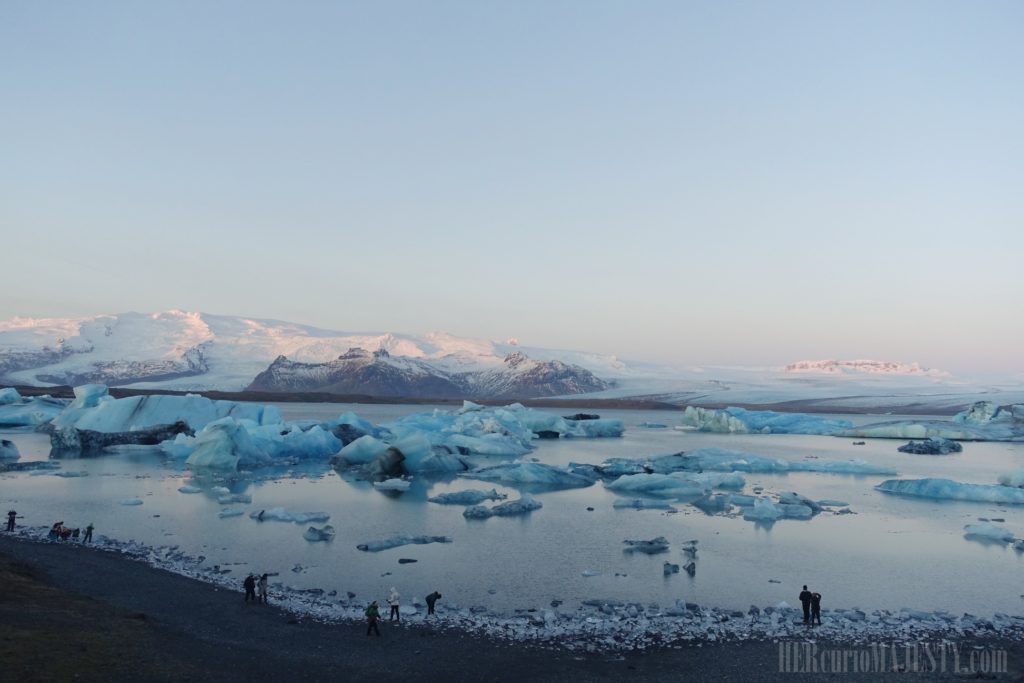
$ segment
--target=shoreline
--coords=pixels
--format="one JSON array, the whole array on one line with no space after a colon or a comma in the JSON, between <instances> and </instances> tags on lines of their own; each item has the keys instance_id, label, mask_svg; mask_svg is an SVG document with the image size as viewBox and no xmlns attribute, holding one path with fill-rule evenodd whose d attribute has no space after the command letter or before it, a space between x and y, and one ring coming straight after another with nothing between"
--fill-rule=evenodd
<instances>
[{"instance_id":1,"label":"shoreline","mask_svg":"<svg viewBox=\"0 0 1024 683\"><path fill-rule=\"evenodd\" d=\"M40 662L30 662L34 674L17 680L52 680L47 668L71 661L79 680L218 680L354 680L356 676L372 676L377 680L498 681L612 680L651 681L706 680L761 681L792 680L793 673L780 670L780 644L821 648L864 648L868 643L825 636L824 632L799 629L794 637L775 640L666 643L645 650L571 652L548 643L510 642L486 634L464 621L392 625L383 620L381 638L366 637L361 619L327 622L288 611L273 597L269 606L243 604L241 588L216 585L167 571L121 553L64 542L40 542L3 533L0 537L0 567L35 582L17 594L29 607L19 606L17 620L43 620L41 638L53 632L54 609L45 598L55 590L65 595L55 603L70 611L81 601L84 618L110 621L114 627L131 624L131 636ZM1006 651L1010 677L1019 675L1023 659L1019 636L982 634L964 636L955 641L964 653L981 647ZM906 680L907 672L836 673L834 680ZM97 647L122 648L129 659L91 661ZM20 650L4 652L7 671L18 671L27 647L23 642ZM10 595L0 599L0 629L13 614ZM928 671L926 680L963 678L963 671ZM85 637L76 623L66 638ZM896 651L901 640L878 639Z\"/></svg>"}]
</instances>

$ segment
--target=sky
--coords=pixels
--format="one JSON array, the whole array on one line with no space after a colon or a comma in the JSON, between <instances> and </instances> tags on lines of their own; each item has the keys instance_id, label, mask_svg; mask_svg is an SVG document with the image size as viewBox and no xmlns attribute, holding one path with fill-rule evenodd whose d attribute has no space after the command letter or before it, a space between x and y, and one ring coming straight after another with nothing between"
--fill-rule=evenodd
<instances>
[{"instance_id":1,"label":"sky","mask_svg":"<svg viewBox=\"0 0 1024 683\"><path fill-rule=\"evenodd\" d=\"M591 350L642 360L691 364L775 365L810 358L901 360L957 372L1024 373L1024 7L1021 2L653 2L553 1L377 2L202 2L4 2L0 8L0 319L179 309L293 321L343 331L446 332L547 347Z\"/></svg>"}]
</instances>

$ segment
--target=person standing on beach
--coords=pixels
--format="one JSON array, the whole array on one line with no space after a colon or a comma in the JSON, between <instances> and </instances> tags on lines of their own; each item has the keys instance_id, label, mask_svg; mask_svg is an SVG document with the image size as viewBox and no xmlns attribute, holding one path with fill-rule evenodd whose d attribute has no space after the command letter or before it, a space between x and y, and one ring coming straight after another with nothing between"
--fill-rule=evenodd
<instances>
[{"instance_id":1,"label":"person standing on beach","mask_svg":"<svg viewBox=\"0 0 1024 683\"><path fill-rule=\"evenodd\" d=\"M399 607L400 603L400 596L395 587L391 587L390 593L387 599L387 603L390 605L389 621L395 620L396 621L400 621Z\"/></svg>"},{"instance_id":2,"label":"person standing on beach","mask_svg":"<svg viewBox=\"0 0 1024 683\"><path fill-rule=\"evenodd\" d=\"M811 623L813 624L816 622L819 626L822 623L820 613L821 606L820 605L822 597L820 593L813 591L811 599Z\"/></svg>"},{"instance_id":3,"label":"person standing on beach","mask_svg":"<svg viewBox=\"0 0 1024 683\"><path fill-rule=\"evenodd\" d=\"M13 509L8 512L7 532L13 532L15 528L15 521L17 516L17 512Z\"/></svg>"},{"instance_id":4,"label":"person standing on beach","mask_svg":"<svg viewBox=\"0 0 1024 683\"><path fill-rule=\"evenodd\" d=\"M443 596L438 592L436 591L425 597L428 609L427 613L428 615L435 614L435 602Z\"/></svg>"},{"instance_id":5,"label":"person standing on beach","mask_svg":"<svg viewBox=\"0 0 1024 683\"><path fill-rule=\"evenodd\" d=\"M803 622L806 626L810 624L810 609L812 598L812 594L804 584L803 589L799 595L799 599L802 605L803 611Z\"/></svg>"},{"instance_id":6,"label":"person standing on beach","mask_svg":"<svg viewBox=\"0 0 1024 683\"><path fill-rule=\"evenodd\" d=\"M366 608L365 614L367 618L368 626L366 635L369 636L372 630L379 637L381 636L378 625L380 617L378 606L376 601L372 601L370 605Z\"/></svg>"},{"instance_id":7,"label":"person standing on beach","mask_svg":"<svg viewBox=\"0 0 1024 683\"><path fill-rule=\"evenodd\" d=\"M259 601L264 604L268 604L268 574L264 572L261 576L258 583Z\"/></svg>"},{"instance_id":8,"label":"person standing on beach","mask_svg":"<svg viewBox=\"0 0 1024 683\"><path fill-rule=\"evenodd\" d=\"M245 590L245 602L248 603L251 597L254 603L257 600L255 590L256 581L253 575L249 574L243 582L243 586Z\"/></svg>"},{"instance_id":9,"label":"person standing on beach","mask_svg":"<svg viewBox=\"0 0 1024 683\"><path fill-rule=\"evenodd\" d=\"M83 538L83 542L87 543L92 541L94 526L91 522L87 525L85 533Z\"/></svg>"}]
</instances>

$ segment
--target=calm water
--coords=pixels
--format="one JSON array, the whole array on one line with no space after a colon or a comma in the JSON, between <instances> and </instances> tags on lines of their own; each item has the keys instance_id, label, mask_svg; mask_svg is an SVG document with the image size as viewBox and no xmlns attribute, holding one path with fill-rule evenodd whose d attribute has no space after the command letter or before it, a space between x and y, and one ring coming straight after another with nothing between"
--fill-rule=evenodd
<instances>
[{"instance_id":1,"label":"calm water","mask_svg":"<svg viewBox=\"0 0 1024 683\"><path fill-rule=\"evenodd\" d=\"M0 504L17 508L28 525L48 525L61 518L72 527L94 522L100 535L175 546L192 555L205 555L207 564L231 564L240 581L247 571L278 572L288 586L355 592L362 597L382 597L392 584L408 597L440 590L448 603L506 608L544 606L557 597L569 606L592 597L668 604L678 598L705 604L742 609L794 599L803 582L823 593L829 607L946 609L977 614L1024 613L1020 575L1024 557L1010 547L965 540L962 528L980 517L1004 517L1007 529L1024 537L1024 507L897 498L874 491L872 486L889 477L820 474L746 475L748 494L754 486L849 502L854 515L821 514L809 521L781 521L768 529L734 517L709 516L686 504L677 504L679 513L612 509L616 496L598 484L590 488L536 494L545 507L525 517L471 521L462 518L462 507L426 503L427 496L469 488L491 488L493 484L454 477L416 479L411 490L401 495L376 491L369 484L318 465L260 471L225 482L212 477L199 478L149 450L64 461L64 470L87 471L88 477L72 478L17 473L0 476ZM902 477L945 477L965 482L994 483L1000 474L1024 466L1024 444L966 443L961 455L915 456L896 452L897 441L873 440L855 447L850 439L789 435L714 435L637 427L641 422L678 423L678 415L668 412L604 411L601 416L623 419L628 430L622 439L542 441L532 456L551 464L598 463L610 457L640 457L706 447L719 447L794 460L858 458L896 468ZM278 506L294 511L328 511L338 536L331 543L309 543L302 538L305 525L250 520L247 513ZM378 423L430 407L321 404L281 404L286 419L335 417L348 409ZM185 495L176 490L186 482L209 488L220 485L253 495L253 504L228 506L245 510L245 517L219 519L220 506L212 493ZM401 547L377 553L358 552L355 544L398 533L452 536L454 543ZM662 561L685 562L679 547L688 538L701 542L696 576L662 574ZM646 539L665 535L672 543L672 552L653 556L623 554L623 539ZM3 436L16 442L25 461L48 457L48 437L9 431ZM117 501L137 496L142 506L122 507ZM877 421L876 417L843 416L857 423ZM417 563L399 565L398 558L415 558ZM584 570L600 571L600 576L582 577ZM515 499L517 491L497 486Z\"/></svg>"}]
</instances>

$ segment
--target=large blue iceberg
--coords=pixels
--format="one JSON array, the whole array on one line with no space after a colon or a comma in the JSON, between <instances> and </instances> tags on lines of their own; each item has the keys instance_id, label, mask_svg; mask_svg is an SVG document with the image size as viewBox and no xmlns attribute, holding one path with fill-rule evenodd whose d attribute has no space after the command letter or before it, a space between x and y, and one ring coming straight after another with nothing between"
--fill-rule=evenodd
<instances>
[{"instance_id":1,"label":"large blue iceberg","mask_svg":"<svg viewBox=\"0 0 1024 683\"><path fill-rule=\"evenodd\" d=\"M839 435L859 438L936 439L949 439L961 441L1011 441L1024 440L1024 404L1002 406L990 401L982 401L974 404L968 409L957 414L950 420L905 420L875 423L842 431Z\"/></svg>"},{"instance_id":2,"label":"large blue iceberg","mask_svg":"<svg viewBox=\"0 0 1024 683\"><path fill-rule=\"evenodd\" d=\"M853 427L850 421L829 419L818 416L795 413L784 413L772 411L753 411L735 407L729 407L722 410L688 406L682 415L682 425L698 431L720 433L803 434L830 435Z\"/></svg>"},{"instance_id":3,"label":"large blue iceberg","mask_svg":"<svg viewBox=\"0 0 1024 683\"><path fill-rule=\"evenodd\" d=\"M16 389L9 387L0 390L0 428L8 429L26 427L37 427L49 423L66 408L69 402L63 399L57 399L49 396L33 397L22 397Z\"/></svg>"},{"instance_id":4,"label":"large blue iceberg","mask_svg":"<svg viewBox=\"0 0 1024 683\"><path fill-rule=\"evenodd\" d=\"M1008 486L963 483L941 478L928 478L924 479L886 480L875 487L878 491L899 495L950 500L1012 504L1024 504L1024 489Z\"/></svg>"}]
</instances>

